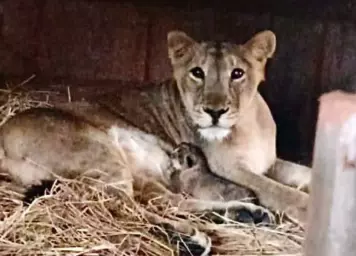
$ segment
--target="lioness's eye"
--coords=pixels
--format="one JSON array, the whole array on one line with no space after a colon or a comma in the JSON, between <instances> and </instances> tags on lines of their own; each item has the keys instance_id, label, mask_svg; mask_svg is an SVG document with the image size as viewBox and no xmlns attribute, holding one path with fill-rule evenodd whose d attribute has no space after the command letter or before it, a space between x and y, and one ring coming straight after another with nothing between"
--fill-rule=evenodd
<instances>
[{"instance_id":1,"label":"lioness's eye","mask_svg":"<svg viewBox=\"0 0 356 256\"><path fill-rule=\"evenodd\" d=\"M195 67L191 69L190 72L193 76L199 79L203 80L205 76L204 73L204 71L199 67Z\"/></svg>"},{"instance_id":2,"label":"lioness's eye","mask_svg":"<svg viewBox=\"0 0 356 256\"><path fill-rule=\"evenodd\" d=\"M231 79L234 80L240 79L245 73L244 70L243 70L239 68L235 68L231 73Z\"/></svg>"},{"instance_id":3,"label":"lioness's eye","mask_svg":"<svg viewBox=\"0 0 356 256\"><path fill-rule=\"evenodd\" d=\"M192 168L194 164L193 160L190 156L186 156L186 161L188 168Z\"/></svg>"}]
</instances>

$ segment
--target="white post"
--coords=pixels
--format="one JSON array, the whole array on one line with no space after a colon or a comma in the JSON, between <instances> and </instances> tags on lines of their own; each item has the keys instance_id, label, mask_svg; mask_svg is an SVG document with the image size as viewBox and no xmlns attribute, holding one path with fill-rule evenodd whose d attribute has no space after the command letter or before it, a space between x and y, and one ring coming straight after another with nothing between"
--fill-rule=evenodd
<instances>
[{"instance_id":1,"label":"white post","mask_svg":"<svg viewBox=\"0 0 356 256\"><path fill-rule=\"evenodd\" d=\"M320 100L319 114L314 149L313 170L311 187L308 210L308 220L304 252L304 256L337 256L356 255L356 144L356 95L335 91L322 96Z\"/></svg>"}]
</instances>

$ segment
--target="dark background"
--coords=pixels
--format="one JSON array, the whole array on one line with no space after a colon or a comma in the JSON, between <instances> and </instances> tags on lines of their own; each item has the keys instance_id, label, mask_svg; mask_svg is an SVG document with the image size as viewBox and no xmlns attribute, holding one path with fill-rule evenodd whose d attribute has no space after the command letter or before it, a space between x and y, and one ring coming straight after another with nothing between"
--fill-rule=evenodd
<instances>
[{"instance_id":1,"label":"dark background","mask_svg":"<svg viewBox=\"0 0 356 256\"><path fill-rule=\"evenodd\" d=\"M274 59L269 62L267 69L267 82L261 85L260 90L270 107L278 126L278 153L280 157L305 164L310 164L312 156L318 100L321 93L336 89L352 89L352 80L356 65L356 4L351 1L316 1L294 0L268 1L264 0L226 1L160 1L153 3L140 1L60 0L0 0L0 83L5 87L5 82L25 79L35 73L36 77L30 84L52 88L64 88L69 84L73 90L73 97L84 97L86 93L112 89L118 86L135 86L143 81L155 81L164 79L170 76L170 69L167 57L166 34L170 29L182 29L198 40L207 39L224 39L239 43L243 43L257 32L266 29L272 29L277 34L277 51Z\"/></svg>"}]
</instances>

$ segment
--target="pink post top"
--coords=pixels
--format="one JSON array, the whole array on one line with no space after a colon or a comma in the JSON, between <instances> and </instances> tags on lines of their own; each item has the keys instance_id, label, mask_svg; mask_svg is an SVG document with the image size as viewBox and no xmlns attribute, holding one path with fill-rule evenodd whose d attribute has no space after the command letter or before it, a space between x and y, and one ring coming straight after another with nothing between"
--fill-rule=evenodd
<instances>
[{"instance_id":1,"label":"pink post top","mask_svg":"<svg viewBox=\"0 0 356 256\"><path fill-rule=\"evenodd\" d=\"M356 235L356 148L356 94L344 93L340 91L335 91L323 95L320 99L320 105L314 150L313 169L308 210L308 221L305 244L305 256L333 256L356 255L356 245L355 241Z\"/></svg>"}]
</instances>

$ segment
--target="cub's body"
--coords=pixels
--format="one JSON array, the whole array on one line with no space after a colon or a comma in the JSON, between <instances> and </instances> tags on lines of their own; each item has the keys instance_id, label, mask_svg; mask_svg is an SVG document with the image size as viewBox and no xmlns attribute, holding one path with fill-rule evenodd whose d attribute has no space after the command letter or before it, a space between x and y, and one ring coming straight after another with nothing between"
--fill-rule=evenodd
<instances>
[{"instance_id":1,"label":"cub's body","mask_svg":"<svg viewBox=\"0 0 356 256\"><path fill-rule=\"evenodd\" d=\"M193 196L194 197L208 200L227 201L240 199L246 202L256 202L257 199L254 193L250 190L223 179L211 172L206 157L200 148L193 144L184 142L178 145L171 154L173 171L171 175L171 183L170 187L174 192L179 193L183 192Z\"/></svg>"}]
</instances>

